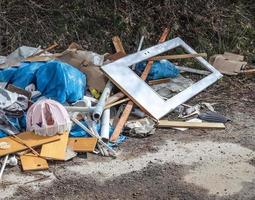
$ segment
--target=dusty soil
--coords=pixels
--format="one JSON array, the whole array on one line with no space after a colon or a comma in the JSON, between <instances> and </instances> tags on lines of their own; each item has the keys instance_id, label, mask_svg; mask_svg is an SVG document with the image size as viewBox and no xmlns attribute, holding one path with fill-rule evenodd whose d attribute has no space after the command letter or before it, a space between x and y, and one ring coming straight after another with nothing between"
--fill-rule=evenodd
<instances>
[{"instance_id":1,"label":"dusty soil","mask_svg":"<svg viewBox=\"0 0 255 200\"><path fill-rule=\"evenodd\" d=\"M230 78L224 78L190 101L189 105L201 101L216 103L215 109L232 120L227 126L226 130L204 130L200 129L183 131L161 129L157 130L155 134L147 138L140 139L136 138L130 138L118 148L119 155L117 159L105 158L91 154L87 154L87 159L79 157L65 163L59 162L50 164L50 171L42 172L22 173L18 167L8 169L4 175L4 181L0 188L1 198L10 199L133 199L224 199L255 199L255 127L254 123L255 117L255 95L254 90L255 84L254 79L245 79L244 77Z\"/></svg>"}]
</instances>

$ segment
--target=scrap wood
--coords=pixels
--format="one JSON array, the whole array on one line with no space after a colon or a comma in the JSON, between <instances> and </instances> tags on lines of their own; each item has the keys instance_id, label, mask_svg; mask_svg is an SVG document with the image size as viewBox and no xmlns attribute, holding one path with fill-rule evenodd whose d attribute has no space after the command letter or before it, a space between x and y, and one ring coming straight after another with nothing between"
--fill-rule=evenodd
<instances>
[{"instance_id":1,"label":"scrap wood","mask_svg":"<svg viewBox=\"0 0 255 200\"><path fill-rule=\"evenodd\" d=\"M69 132L65 131L61 136L60 134L60 140L46 144L42 145L41 152L40 151L40 156L46 158L46 159L61 160L65 160L66 154L67 143L68 141Z\"/></svg>"},{"instance_id":2,"label":"scrap wood","mask_svg":"<svg viewBox=\"0 0 255 200\"><path fill-rule=\"evenodd\" d=\"M125 55L126 53L123 47L121 40L119 36L114 36L112 39L113 43L117 53L120 52L124 53Z\"/></svg>"},{"instance_id":3,"label":"scrap wood","mask_svg":"<svg viewBox=\"0 0 255 200\"><path fill-rule=\"evenodd\" d=\"M222 123L218 123L200 122L189 122L177 121L159 120L159 122L157 126L159 128L173 128L171 127L178 128L213 128L224 129L225 127L226 126Z\"/></svg>"},{"instance_id":4,"label":"scrap wood","mask_svg":"<svg viewBox=\"0 0 255 200\"><path fill-rule=\"evenodd\" d=\"M124 96L125 98L125 94L121 92L119 92L109 97L106 102L106 106L108 104L111 104L123 98Z\"/></svg>"},{"instance_id":5,"label":"scrap wood","mask_svg":"<svg viewBox=\"0 0 255 200\"><path fill-rule=\"evenodd\" d=\"M77 152L93 152L97 143L97 138L69 138L68 142L68 146L74 151Z\"/></svg>"},{"instance_id":6,"label":"scrap wood","mask_svg":"<svg viewBox=\"0 0 255 200\"><path fill-rule=\"evenodd\" d=\"M173 55L157 56L153 57L148 60L153 61L155 61L165 59L169 60L178 59L192 58L199 57L207 57L207 53L198 53L196 54L187 54Z\"/></svg>"},{"instance_id":7,"label":"scrap wood","mask_svg":"<svg viewBox=\"0 0 255 200\"><path fill-rule=\"evenodd\" d=\"M115 142L119 136L132 110L134 104L130 99L127 104L120 119L119 120L112 135L110 139L111 142ZM151 67L153 63L153 61L149 61L146 66L141 76L142 79L145 81L150 71ZM161 37L160 38L159 43L161 43L165 41L170 31L168 28L166 28L163 33Z\"/></svg>"},{"instance_id":8,"label":"scrap wood","mask_svg":"<svg viewBox=\"0 0 255 200\"><path fill-rule=\"evenodd\" d=\"M48 164L46 159L39 157L33 154L29 153L30 154L26 154L21 156L20 157L22 168L24 171L37 170L44 170L49 168Z\"/></svg>"},{"instance_id":9,"label":"scrap wood","mask_svg":"<svg viewBox=\"0 0 255 200\"><path fill-rule=\"evenodd\" d=\"M211 72L203 70L200 70L188 67L178 66L179 69L183 72L187 72L199 74L204 75L209 75Z\"/></svg>"},{"instance_id":10,"label":"scrap wood","mask_svg":"<svg viewBox=\"0 0 255 200\"><path fill-rule=\"evenodd\" d=\"M169 82L171 79L172 78L165 78L163 79L152 80L148 81L149 86L150 85L155 85Z\"/></svg>"},{"instance_id":11,"label":"scrap wood","mask_svg":"<svg viewBox=\"0 0 255 200\"><path fill-rule=\"evenodd\" d=\"M243 70L239 72L242 74L255 74L255 69L246 69L248 70Z\"/></svg>"},{"instance_id":12,"label":"scrap wood","mask_svg":"<svg viewBox=\"0 0 255 200\"><path fill-rule=\"evenodd\" d=\"M19 138L27 144L28 146L33 147L40 146L40 145L48 143L59 140L60 138L60 136L59 135L51 136L52 137L46 136L41 136L37 135L32 132L24 132L19 134ZM26 145L22 144L19 142L13 139L12 136L7 136L9 137L1 138L0 137L0 142L5 142L9 143L11 147L8 149L0 149L0 156L4 156L5 155L14 153L28 149L29 149Z\"/></svg>"},{"instance_id":13,"label":"scrap wood","mask_svg":"<svg viewBox=\"0 0 255 200\"><path fill-rule=\"evenodd\" d=\"M123 99L110 104L108 104L103 108L106 109L107 109L120 104L130 100L129 98L125 98Z\"/></svg>"}]
</instances>

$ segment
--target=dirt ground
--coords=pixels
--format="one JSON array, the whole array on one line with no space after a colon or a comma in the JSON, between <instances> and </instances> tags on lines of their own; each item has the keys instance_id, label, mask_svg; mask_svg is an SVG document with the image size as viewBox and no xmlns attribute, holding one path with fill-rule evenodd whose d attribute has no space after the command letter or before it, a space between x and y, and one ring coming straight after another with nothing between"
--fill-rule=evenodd
<instances>
[{"instance_id":1,"label":"dirt ground","mask_svg":"<svg viewBox=\"0 0 255 200\"><path fill-rule=\"evenodd\" d=\"M173 200L214 199L220 200L227 199L255 199L255 108L255 81L244 77L224 78L191 100L189 104L202 101L212 103L218 103L214 106L217 111L231 119L225 130L213 130L197 129L182 131L167 129L158 129L154 135L143 139L131 138L118 147L118 157L114 159L88 154L86 159L83 155L65 163L59 162L50 164L50 171L22 173L18 167L8 169L4 174L4 181L0 186L1 199L169 199Z\"/></svg>"}]
</instances>

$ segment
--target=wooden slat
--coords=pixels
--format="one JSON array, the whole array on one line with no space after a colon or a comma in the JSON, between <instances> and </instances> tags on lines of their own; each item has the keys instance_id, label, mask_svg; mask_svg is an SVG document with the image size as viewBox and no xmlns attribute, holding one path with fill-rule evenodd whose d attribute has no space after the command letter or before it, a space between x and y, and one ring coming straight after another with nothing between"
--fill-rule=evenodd
<instances>
[{"instance_id":1,"label":"wooden slat","mask_svg":"<svg viewBox=\"0 0 255 200\"><path fill-rule=\"evenodd\" d=\"M77 152L93 152L97 143L97 138L69 138L68 142L68 146L74 151Z\"/></svg>"},{"instance_id":2,"label":"wooden slat","mask_svg":"<svg viewBox=\"0 0 255 200\"><path fill-rule=\"evenodd\" d=\"M121 41L119 37L120 36L114 36L112 39L113 43L117 53L120 52L121 52L125 54L126 54L125 50L124 49Z\"/></svg>"},{"instance_id":3,"label":"wooden slat","mask_svg":"<svg viewBox=\"0 0 255 200\"><path fill-rule=\"evenodd\" d=\"M207 57L207 54L205 53L200 53L196 54L187 54L173 55L157 56L151 58L148 60L155 61L157 60L168 59L166 60L171 59L169 60L178 59L192 58L199 57Z\"/></svg>"},{"instance_id":4,"label":"wooden slat","mask_svg":"<svg viewBox=\"0 0 255 200\"><path fill-rule=\"evenodd\" d=\"M155 85L159 84L166 83L170 82L171 78L163 78L165 79L160 79L148 81L148 84L151 85Z\"/></svg>"},{"instance_id":5,"label":"wooden slat","mask_svg":"<svg viewBox=\"0 0 255 200\"><path fill-rule=\"evenodd\" d=\"M59 160L65 160L66 155L66 151L68 140L69 132L65 132L61 135L60 136L60 140L58 141L47 144L42 145L40 156L46 158L46 159Z\"/></svg>"},{"instance_id":6,"label":"wooden slat","mask_svg":"<svg viewBox=\"0 0 255 200\"><path fill-rule=\"evenodd\" d=\"M130 99L127 104L124 110L122 115L119 120L112 135L110 139L111 142L115 142L118 138L131 112L134 105L134 104ZM151 69L151 67L153 63L153 61L149 61L146 66L141 76L141 79L146 80L147 77ZM161 43L165 41L170 31L168 28L166 28L163 33L159 40L159 43Z\"/></svg>"},{"instance_id":7,"label":"wooden slat","mask_svg":"<svg viewBox=\"0 0 255 200\"><path fill-rule=\"evenodd\" d=\"M20 157L22 168L25 171L40 170L44 170L49 168L48 164L46 159L36 156L33 154L28 154L24 155L20 156Z\"/></svg>"},{"instance_id":8,"label":"wooden slat","mask_svg":"<svg viewBox=\"0 0 255 200\"><path fill-rule=\"evenodd\" d=\"M49 137L41 136L37 135L32 132L24 132L19 134L18 133L18 137L24 141L25 143L31 147L33 147L40 146L40 145L60 140L60 136L58 135L53 136ZM4 156L5 155L14 153L28 149L28 147L18 142L10 136L8 137L2 138L1 137L0 142L6 142L10 144L10 148L6 149L0 149L0 156Z\"/></svg>"},{"instance_id":9,"label":"wooden slat","mask_svg":"<svg viewBox=\"0 0 255 200\"><path fill-rule=\"evenodd\" d=\"M180 128L211 128L224 129L225 127L226 126L222 123L216 123L198 122L188 122L176 121L160 120L157 126L159 128L173 128L171 127Z\"/></svg>"},{"instance_id":10,"label":"wooden slat","mask_svg":"<svg viewBox=\"0 0 255 200\"><path fill-rule=\"evenodd\" d=\"M125 94L121 92L119 92L111 96L107 99L106 104L111 104L123 98L124 96L125 98Z\"/></svg>"}]
</instances>

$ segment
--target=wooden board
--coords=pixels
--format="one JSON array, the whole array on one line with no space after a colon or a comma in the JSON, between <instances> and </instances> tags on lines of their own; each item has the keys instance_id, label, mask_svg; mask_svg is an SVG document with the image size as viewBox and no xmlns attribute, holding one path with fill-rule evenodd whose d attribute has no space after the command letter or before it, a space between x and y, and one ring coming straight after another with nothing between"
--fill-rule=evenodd
<instances>
[{"instance_id":1,"label":"wooden board","mask_svg":"<svg viewBox=\"0 0 255 200\"><path fill-rule=\"evenodd\" d=\"M60 136L58 135L53 136L49 137L41 136L37 135L32 132L24 132L19 134L18 133L18 137L23 140L26 144L32 147L40 146L40 145L56 141L60 139ZM0 149L0 156L4 156L5 155L10 154L28 149L28 147L18 142L17 142L15 138L14 139L10 136L8 137L2 138L1 137L0 142L6 142L10 144L10 148L6 149Z\"/></svg>"},{"instance_id":2,"label":"wooden board","mask_svg":"<svg viewBox=\"0 0 255 200\"><path fill-rule=\"evenodd\" d=\"M213 128L224 129L225 127L226 126L222 123L216 123L198 122L188 122L176 121L160 120L157 126L159 128L173 128L171 127L180 128Z\"/></svg>"},{"instance_id":3,"label":"wooden board","mask_svg":"<svg viewBox=\"0 0 255 200\"><path fill-rule=\"evenodd\" d=\"M69 138L68 142L68 146L74 151L77 152L93 152L97 143L97 138Z\"/></svg>"},{"instance_id":4,"label":"wooden board","mask_svg":"<svg viewBox=\"0 0 255 200\"><path fill-rule=\"evenodd\" d=\"M31 154L27 154L20 156L20 157L22 168L24 171L37 170L44 170L49 168L48 164L46 160L46 159L33 155L35 154L29 153Z\"/></svg>"},{"instance_id":5,"label":"wooden board","mask_svg":"<svg viewBox=\"0 0 255 200\"><path fill-rule=\"evenodd\" d=\"M45 144L42 146L40 156L41 156L47 159L58 160L65 160L66 155L66 151L68 140L69 132L65 132L61 135L60 136L60 140L58 141L47 144Z\"/></svg>"}]
</instances>

